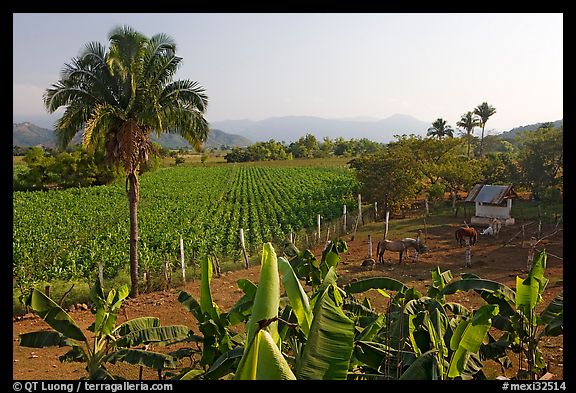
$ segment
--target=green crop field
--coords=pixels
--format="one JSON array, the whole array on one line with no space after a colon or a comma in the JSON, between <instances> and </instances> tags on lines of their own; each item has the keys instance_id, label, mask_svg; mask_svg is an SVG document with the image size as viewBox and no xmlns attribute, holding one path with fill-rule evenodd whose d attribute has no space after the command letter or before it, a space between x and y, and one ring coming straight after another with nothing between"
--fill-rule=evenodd
<instances>
[{"instance_id":1,"label":"green crop field","mask_svg":"<svg viewBox=\"0 0 576 393\"><path fill-rule=\"evenodd\" d=\"M142 270L161 271L165 260L179 260L179 243L182 236L186 252L195 251L196 255L213 253L219 257L240 260L239 229L244 228L246 246L249 252L257 252L265 241L278 242L291 232L315 226L317 214L328 220L340 217L344 203L351 209L355 207L358 185L352 173L342 165L323 167L286 166L270 167L240 165L220 165L201 167L189 166L162 168L155 172L144 174L140 180L139 225L139 263ZM112 185L41 192L14 192L13 263L14 278L19 286L27 287L41 281L56 279L90 279L97 272L99 263L103 264L105 277L113 277L129 265L129 213L124 181Z\"/></svg>"}]
</instances>

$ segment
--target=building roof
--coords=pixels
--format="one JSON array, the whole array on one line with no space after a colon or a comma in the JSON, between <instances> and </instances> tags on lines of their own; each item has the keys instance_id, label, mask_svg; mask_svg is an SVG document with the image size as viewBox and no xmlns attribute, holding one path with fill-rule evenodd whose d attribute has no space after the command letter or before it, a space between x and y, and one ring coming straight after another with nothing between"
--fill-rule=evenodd
<instances>
[{"instance_id":1,"label":"building roof","mask_svg":"<svg viewBox=\"0 0 576 393\"><path fill-rule=\"evenodd\" d=\"M485 203L498 204L502 203L506 199L517 198L518 196L511 186L501 185L492 185L476 184L468 194L464 202L478 202Z\"/></svg>"}]
</instances>

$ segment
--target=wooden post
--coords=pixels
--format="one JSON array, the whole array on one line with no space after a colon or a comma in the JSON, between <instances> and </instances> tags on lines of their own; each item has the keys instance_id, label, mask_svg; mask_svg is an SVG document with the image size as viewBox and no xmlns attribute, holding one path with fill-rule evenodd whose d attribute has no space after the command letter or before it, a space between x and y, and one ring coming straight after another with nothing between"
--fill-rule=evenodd
<instances>
[{"instance_id":1,"label":"wooden post","mask_svg":"<svg viewBox=\"0 0 576 393\"><path fill-rule=\"evenodd\" d=\"M376 200L374 203L375 217L376 220L378 216L378 204Z\"/></svg>"},{"instance_id":2,"label":"wooden post","mask_svg":"<svg viewBox=\"0 0 576 393\"><path fill-rule=\"evenodd\" d=\"M320 242L321 230L321 218L320 214L317 214L317 238L318 242Z\"/></svg>"},{"instance_id":3,"label":"wooden post","mask_svg":"<svg viewBox=\"0 0 576 393\"><path fill-rule=\"evenodd\" d=\"M361 209L361 194L358 194L358 215L359 217L358 222L362 221L363 224Z\"/></svg>"},{"instance_id":4,"label":"wooden post","mask_svg":"<svg viewBox=\"0 0 576 393\"><path fill-rule=\"evenodd\" d=\"M346 205L343 205L343 224L344 234L348 233L347 232L347 209Z\"/></svg>"},{"instance_id":5,"label":"wooden post","mask_svg":"<svg viewBox=\"0 0 576 393\"><path fill-rule=\"evenodd\" d=\"M466 238L465 241L466 246L465 255L465 266L467 267L471 267L471 248L470 243L468 238Z\"/></svg>"},{"instance_id":6,"label":"wooden post","mask_svg":"<svg viewBox=\"0 0 576 393\"><path fill-rule=\"evenodd\" d=\"M522 240L521 247L524 248L525 246L525 224L522 224Z\"/></svg>"},{"instance_id":7,"label":"wooden post","mask_svg":"<svg viewBox=\"0 0 576 393\"><path fill-rule=\"evenodd\" d=\"M146 292L150 292L150 287L151 289L150 283L151 285L151 279L150 274L148 269L144 271L144 279L146 287Z\"/></svg>"},{"instance_id":8,"label":"wooden post","mask_svg":"<svg viewBox=\"0 0 576 393\"><path fill-rule=\"evenodd\" d=\"M541 237L541 227L542 221L540 218L538 228L538 239L542 238Z\"/></svg>"},{"instance_id":9,"label":"wooden post","mask_svg":"<svg viewBox=\"0 0 576 393\"><path fill-rule=\"evenodd\" d=\"M426 216L430 215L429 214L429 205L428 200L426 197L425 202Z\"/></svg>"},{"instance_id":10,"label":"wooden post","mask_svg":"<svg viewBox=\"0 0 576 393\"><path fill-rule=\"evenodd\" d=\"M328 223L327 227L326 240L326 242L328 242L330 234L330 226Z\"/></svg>"},{"instance_id":11,"label":"wooden post","mask_svg":"<svg viewBox=\"0 0 576 393\"><path fill-rule=\"evenodd\" d=\"M184 247L183 239L181 236L180 241L180 251L181 263L182 279L183 285L186 281L185 272L185 266Z\"/></svg>"},{"instance_id":12,"label":"wooden post","mask_svg":"<svg viewBox=\"0 0 576 393\"><path fill-rule=\"evenodd\" d=\"M247 269L248 269L249 265L248 259L245 247L244 235L244 231L243 228L240 228L239 231L240 238L241 250L243 256L244 262L244 268Z\"/></svg>"},{"instance_id":13,"label":"wooden post","mask_svg":"<svg viewBox=\"0 0 576 393\"><path fill-rule=\"evenodd\" d=\"M289 241L292 243L294 243L293 238L293 234L291 231L289 234Z\"/></svg>"},{"instance_id":14,"label":"wooden post","mask_svg":"<svg viewBox=\"0 0 576 393\"><path fill-rule=\"evenodd\" d=\"M427 242L427 229L426 218L424 218L424 230L425 238L425 242Z\"/></svg>"},{"instance_id":15,"label":"wooden post","mask_svg":"<svg viewBox=\"0 0 576 393\"><path fill-rule=\"evenodd\" d=\"M98 264L98 275L100 283L100 284L103 288L104 285L103 270L103 265L101 261Z\"/></svg>"},{"instance_id":16,"label":"wooden post","mask_svg":"<svg viewBox=\"0 0 576 393\"><path fill-rule=\"evenodd\" d=\"M385 221L385 229L384 238L386 241L387 237L388 230L389 218L389 211L386 212Z\"/></svg>"},{"instance_id":17,"label":"wooden post","mask_svg":"<svg viewBox=\"0 0 576 393\"><path fill-rule=\"evenodd\" d=\"M528 252L527 265L527 272L528 270L529 272L533 265L533 263L535 248L537 242L535 237L531 237L530 242L530 248Z\"/></svg>"},{"instance_id":18,"label":"wooden post","mask_svg":"<svg viewBox=\"0 0 576 393\"><path fill-rule=\"evenodd\" d=\"M372 242L371 235L368 235L368 258L371 259L373 258L372 249Z\"/></svg>"}]
</instances>

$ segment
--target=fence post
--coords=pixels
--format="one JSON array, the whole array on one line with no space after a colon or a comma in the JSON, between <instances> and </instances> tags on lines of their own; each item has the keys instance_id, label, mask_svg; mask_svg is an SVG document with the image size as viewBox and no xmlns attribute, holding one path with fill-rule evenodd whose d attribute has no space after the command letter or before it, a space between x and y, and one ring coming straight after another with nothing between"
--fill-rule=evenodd
<instances>
[{"instance_id":1,"label":"fence post","mask_svg":"<svg viewBox=\"0 0 576 393\"><path fill-rule=\"evenodd\" d=\"M538 239L542 238L541 237L541 227L542 221L540 218L538 228Z\"/></svg>"},{"instance_id":2,"label":"fence post","mask_svg":"<svg viewBox=\"0 0 576 393\"><path fill-rule=\"evenodd\" d=\"M372 242L371 235L368 235L368 258L371 259L373 258L372 249Z\"/></svg>"},{"instance_id":3,"label":"fence post","mask_svg":"<svg viewBox=\"0 0 576 393\"><path fill-rule=\"evenodd\" d=\"M244 262L244 268L247 269L248 269L249 265L248 259L245 247L244 235L244 231L243 228L240 228L239 231L241 247L241 251L243 256Z\"/></svg>"},{"instance_id":4,"label":"fence post","mask_svg":"<svg viewBox=\"0 0 576 393\"><path fill-rule=\"evenodd\" d=\"M375 217L376 220L378 216L378 204L376 200L374 203Z\"/></svg>"},{"instance_id":5,"label":"fence post","mask_svg":"<svg viewBox=\"0 0 576 393\"><path fill-rule=\"evenodd\" d=\"M321 218L320 214L317 214L317 241L320 242L321 236Z\"/></svg>"},{"instance_id":6,"label":"fence post","mask_svg":"<svg viewBox=\"0 0 576 393\"><path fill-rule=\"evenodd\" d=\"M388 230L389 218L389 211L386 212L385 223L385 229L384 238L386 241L387 237Z\"/></svg>"},{"instance_id":7,"label":"fence post","mask_svg":"<svg viewBox=\"0 0 576 393\"><path fill-rule=\"evenodd\" d=\"M101 260L98 264L98 275L100 283L101 286L104 287L103 268L103 266Z\"/></svg>"},{"instance_id":8,"label":"fence post","mask_svg":"<svg viewBox=\"0 0 576 393\"><path fill-rule=\"evenodd\" d=\"M527 265L527 271L530 271L531 267L532 269L534 254L536 243L536 239L535 237L531 237L530 242L530 248L528 252Z\"/></svg>"},{"instance_id":9,"label":"fence post","mask_svg":"<svg viewBox=\"0 0 576 393\"><path fill-rule=\"evenodd\" d=\"M361 219L362 223L363 225L363 221L361 211L361 194L358 194L358 216L359 218L358 220L359 224Z\"/></svg>"},{"instance_id":10,"label":"fence post","mask_svg":"<svg viewBox=\"0 0 576 393\"><path fill-rule=\"evenodd\" d=\"M344 234L348 233L347 232L347 209L346 205L343 205L343 224Z\"/></svg>"},{"instance_id":11,"label":"fence post","mask_svg":"<svg viewBox=\"0 0 576 393\"><path fill-rule=\"evenodd\" d=\"M428 200L426 197L425 202L426 216L430 215L429 214L429 205Z\"/></svg>"},{"instance_id":12,"label":"fence post","mask_svg":"<svg viewBox=\"0 0 576 393\"><path fill-rule=\"evenodd\" d=\"M180 251L181 263L182 281L185 285L186 280L185 273L185 266L184 247L183 239L184 238L180 237Z\"/></svg>"}]
</instances>

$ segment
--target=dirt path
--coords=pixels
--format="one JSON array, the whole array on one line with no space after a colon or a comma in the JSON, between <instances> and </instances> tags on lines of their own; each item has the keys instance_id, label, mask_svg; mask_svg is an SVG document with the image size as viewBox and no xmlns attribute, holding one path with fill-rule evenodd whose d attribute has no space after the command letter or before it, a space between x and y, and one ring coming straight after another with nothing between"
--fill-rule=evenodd
<instances>
[{"instance_id":1,"label":"dirt path","mask_svg":"<svg viewBox=\"0 0 576 393\"><path fill-rule=\"evenodd\" d=\"M519 237L506 245L502 244L519 231L519 225L503 228L497 239L482 237L472 251L472 268L464 268L464 248L456 248L453 236L457 224L428 229L427 236L428 253L421 255L418 263L410 263L410 259L398 266L398 254L387 252L385 257L392 260L392 264L376 265L372 271L361 268L361 263L366 258L368 249L367 235L362 232L357 234L356 239L345 238L349 247L349 252L343 256L338 268L339 284L344 285L352 280L374 276L390 276L425 293L430 282L430 271L439 265L441 271L450 270L456 279L463 272L475 273L482 278L495 280L515 289L516 276L526 277L526 264L528 248L521 248ZM30 315L13 322L13 378L19 380L48 380L53 379L76 380L86 375L81 363L60 363L58 357L66 352L68 348L50 348L36 349L20 347L17 342L19 334L50 328L41 320ZM166 291L143 294L136 300L127 299L120 314L119 323L126 316L130 319L141 316L159 316L162 326L182 324L189 326L198 334L195 318L181 306L177 299L181 288L199 299L199 280L182 287ZM257 284L260 266L256 265L249 268L225 273L219 278L213 278L212 285L213 299L223 311L227 311L243 294L236 284L237 279L246 278ZM549 252L546 274L549 281L541 307L547 305L563 288L563 242L562 231L538 244ZM561 337L543 338L541 349L555 379L563 379L563 341ZM449 300L458 302L468 307L476 307L483 304L483 300L473 293L459 293L452 295ZM122 364L110 366L112 372L131 379L139 379L139 367ZM69 313L84 330L93 322L93 316L89 311L75 310ZM383 312L385 305L385 298L371 290L367 295L375 307ZM513 361L514 366L505 372L507 376L514 376L518 369L517 362ZM145 370L143 379L157 379L157 374ZM486 365L494 376L501 374L498 368L493 365ZM551 233L554 227L544 227L542 233ZM319 257L322 249L318 248L313 251ZM374 255L377 246L374 241Z\"/></svg>"}]
</instances>

